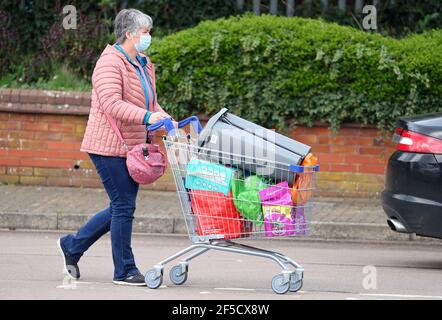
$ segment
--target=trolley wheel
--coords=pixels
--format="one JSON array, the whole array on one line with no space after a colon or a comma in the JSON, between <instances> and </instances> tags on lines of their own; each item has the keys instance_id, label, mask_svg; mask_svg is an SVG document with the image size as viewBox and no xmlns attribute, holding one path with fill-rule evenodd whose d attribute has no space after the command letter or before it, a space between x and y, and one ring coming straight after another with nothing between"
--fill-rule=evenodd
<instances>
[{"instance_id":1,"label":"trolley wheel","mask_svg":"<svg viewBox=\"0 0 442 320\"><path fill-rule=\"evenodd\" d=\"M156 289L162 285L163 279L162 271L160 276L157 276L157 271L154 269L152 269L148 271L145 276L145 282L147 286L151 289Z\"/></svg>"},{"instance_id":2,"label":"trolley wheel","mask_svg":"<svg viewBox=\"0 0 442 320\"><path fill-rule=\"evenodd\" d=\"M303 280L301 279L299 280L298 280L294 282L290 282L290 286L289 288L290 292L296 292L300 290L302 288L303 284Z\"/></svg>"},{"instance_id":3,"label":"trolley wheel","mask_svg":"<svg viewBox=\"0 0 442 320\"><path fill-rule=\"evenodd\" d=\"M284 283L284 276L283 274L279 274L273 277L271 285L274 292L278 294L284 294L288 292L290 287L290 281L286 283Z\"/></svg>"},{"instance_id":4,"label":"trolley wheel","mask_svg":"<svg viewBox=\"0 0 442 320\"><path fill-rule=\"evenodd\" d=\"M187 279L188 275L187 268L186 266L186 270L183 274L181 265L177 265L173 267L172 267L170 271L170 280L176 285L181 285L185 283Z\"/></svg>"},{"instance_id":5,"label":"trolley wheel","mask_svg":"<svg viewBox=\"0 0 442 320\"><path fill-rule=\"evenodd\" d=\"M302 287L303 286L303 282L302 275L300 279L296 276L298 275L292 275L290 278L290 284L289 291L291 292L295 292L299 291Z\"/></svg>"}]
</instances>

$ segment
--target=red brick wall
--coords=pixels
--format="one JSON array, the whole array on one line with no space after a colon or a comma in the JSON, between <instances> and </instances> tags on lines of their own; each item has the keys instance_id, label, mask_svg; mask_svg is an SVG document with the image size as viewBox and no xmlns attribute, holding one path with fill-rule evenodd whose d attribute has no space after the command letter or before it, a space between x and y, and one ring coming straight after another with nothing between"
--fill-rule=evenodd
<instances>
[{"instance_id":1,"label":"red brick wall","mask_svg":"<svg viewBox=\"0 0 442 320\"><path fill-rule=\"evenodd\" d=\"M311 145L314 153L318 156L320 164L320 170L318 182L318 187L323 195L345 194L350 196L355 195L375 195L383 189L385 168L389 158L395 149L392 139L392 133L378 130L373 127L365 127L354 125L347 125L334 132L326 127L300 127L290 132L291 136L302 142Z\"/></svg>"},{"instance_id":2,"label":"red brick wall","mask_svg":"<svg viewBox=\"0 0 442 320\"><path fill-rule=\"evenodd\" d=\"M101 187L101 183L93 165L87 155L79 150L87 120L90 98L88 93L0 89L0 183L33 185L89 187ZM316 126L312 128L299 127L286 134L313 147L313 151L320 159L320 172L318 182L319 192L324 195L349 195L360 196L375 195L382 190L385 165L394 148L391 142L391 133L381 132L372 127L345 126L335 133L325 126ZM145 189L173 190L174 186L169 170L166 175L152 185L141 187Z\"/></svg>"},{"instance_id":3,"label":"red brick wall","mask_svg":"<svg viewBox=\"0 0 442 320\"><path fill-rule=\"evenodd\" d=\"M38 114L6 113L1 112L0 119L0 181L13 183L28 184L71 186L75 185L98 186L96 182L96 176L86 153L78 152L85 125L85 116L50 115ZM75 169L74 165L78 165L81 169Z\"/></svg>"}]
</instances>

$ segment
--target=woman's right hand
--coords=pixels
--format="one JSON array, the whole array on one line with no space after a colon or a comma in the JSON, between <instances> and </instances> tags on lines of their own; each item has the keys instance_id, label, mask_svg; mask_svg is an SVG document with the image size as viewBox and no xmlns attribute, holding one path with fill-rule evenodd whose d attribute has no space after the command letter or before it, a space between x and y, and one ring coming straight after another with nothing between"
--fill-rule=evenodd
<instances>
[{"instance_id":1,"label":"woman's right hand","mask_svg":"<svg viewBox=\"0 0 442 320\"><path fill-rule=\"evenodd\" d=\"M149 118L149 124L153 124L160 121L171 117L167 114L162 112L153 112Z\"/></svg>"}]
</instances>

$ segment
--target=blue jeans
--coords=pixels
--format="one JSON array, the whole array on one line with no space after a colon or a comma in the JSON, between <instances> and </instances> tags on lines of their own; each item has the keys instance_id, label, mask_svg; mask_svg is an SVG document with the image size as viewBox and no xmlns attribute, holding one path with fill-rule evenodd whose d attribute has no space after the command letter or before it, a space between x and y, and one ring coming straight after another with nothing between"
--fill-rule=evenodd
<instances>
[{"instance_id":1,"label":"blue jeans","mask_svg":"<svg viewBox=\"0 0 442 320\"><path fill-rule=\"evenodd\" d=\"M61 245L66 254L78 262L84 253L95 242L103 235L110 231L112 247L112 252L114 267L114 280L122 280L139 272L136 266L131 246L131 241L132 227L136 205L136 201L139 185L130 177L126 163L126 158L105 156L94 154L89 155L95 166L105 188L110 200L110 206L94 215L88 222L79 229L76 235L68 235L61 238Z\"/></svg>"}]
</instances>

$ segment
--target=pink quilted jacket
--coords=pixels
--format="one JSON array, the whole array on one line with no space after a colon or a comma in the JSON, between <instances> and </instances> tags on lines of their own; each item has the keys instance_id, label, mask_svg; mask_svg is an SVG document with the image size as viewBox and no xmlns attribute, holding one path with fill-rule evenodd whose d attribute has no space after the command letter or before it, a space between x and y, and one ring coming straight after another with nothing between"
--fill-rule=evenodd
<instances>
[{"instance_id":1,"label":"pink quilted jacket","mask_svg":"<svg viewBox=\"0 0 442 320\"><path fill-rule=\"evenodd\" d=\"M109 44L103 52L97 62L92 77L92 92L90 113L80 151L108 156L115 156L126 157L127 151L113 130L104 113L105 112L115 119L121 133L130 150L137 144L143 143L145 134L145 127L143 123L146 112L146 98L139 78L135 69L121 52ZM155 74L154 65L148 60L147 69L154 91L155 91ZM160 108L155 98L155 111Z\"/></svg>"}]
</instances>

